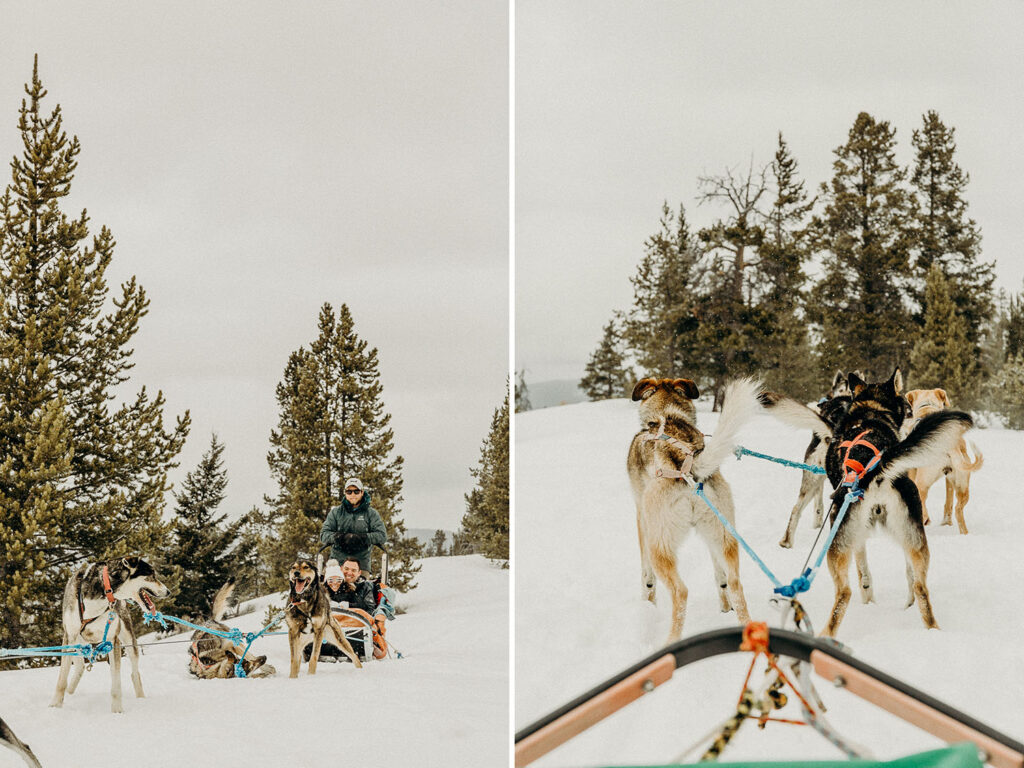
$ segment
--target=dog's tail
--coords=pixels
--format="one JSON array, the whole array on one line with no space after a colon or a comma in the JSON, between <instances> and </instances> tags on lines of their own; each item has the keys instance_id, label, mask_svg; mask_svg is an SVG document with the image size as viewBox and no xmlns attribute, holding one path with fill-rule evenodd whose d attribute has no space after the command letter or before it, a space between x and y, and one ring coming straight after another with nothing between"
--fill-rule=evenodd
<instances>
[{"instance_id":1,"label":"dog's tail","mask_svg":"<svg viewBox=\"0 0 1024 768\"><path fill-rule=\"evenodd\" d=\"M18 738L4 721L0 717L0 745L5 746L16 752L20 753L28 765L34 768L41 768L40 763L28 745L18 739Z\"/></svg>"},{"instance_id":2,"label":"dog's tail","mask_svg":"<svg viewBox=\"0 0 1024 768\"><path fill-rule=\"evenodd\" d=\"M235 581L232 576L218 591L215 595L213 601L213 619L218 622L222 620L228 608L228 601L234 589Z\"/></svg>"},{"instance_id":3,"label":"dog's tail","mask_svg":"<svg viewBox=\"0 0 1024 768\"><path fill-rule=\"evenodd\" d=\"M956 452L954 456L955 462L955 469L961 471L974 472L982 468L984 460L984 456L972 441L968 441L970 446L971 451L976 457L972 463L970 456L967 452L966 447Z\"/></svg>"},{"instance_id":4,"label":"dog's tail","mask_svg":"<svg viewBox=\"0 0 1024 768\"><path fill-rule=\"evenodd\" d=\"M919 467L946 463L965 432L974 425L970 415L961 411L943 410L924 417L903 441L884 452L880 461L863 479L862 487L877 477L891 480L903 475L911 469Z\"/></svg>"},{"instance_id":5,"label":"dog's tail","mask_svg":"<svg viewBox=\"0 0 1024 768\"><path fill-rule=\"evenodd\" d=\"M784 423L799 429L809 429L820 439L830 439L833 435L832 427L818 412L787 396L772 392L762 392L759 397L760 402L771 414Z\"/></svg>"},{"instance_id":6,"label":"dog's tail","mask_svg":"<svg viewBox=\"0 0 1024 768\"><path fill-rule=\"evenodd\" d=\"M695 458L692 473L696 479L701 480L715 473L722 463L733 451L739 430L760 408L759 396L762 386L760 382L746 378L732 381L726 388L722 410L713 437L709 439L704 448Z\"/></svg>"}]
</instances>

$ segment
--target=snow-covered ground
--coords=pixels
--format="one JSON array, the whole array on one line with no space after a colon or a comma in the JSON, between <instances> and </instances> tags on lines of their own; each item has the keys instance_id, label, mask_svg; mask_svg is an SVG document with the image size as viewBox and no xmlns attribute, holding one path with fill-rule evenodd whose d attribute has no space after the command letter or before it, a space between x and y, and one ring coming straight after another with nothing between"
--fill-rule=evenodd
<instances>
[{"instance_id":1,"label":"snow-covered ground","mask_svg":"<svg viewBox=\"0 0 1024 768\"><path fill-rule=\"evenodd\" d=\"M639 553L633 504L625 471L626 448L637 427L635 403L618 399L516 414L515 683L515 728L521 728L657 649L669 630L667 598L654 607L640 599ZM928 498L933 522L927 529L931 556L928 584L940 631L926 631L916 608L903 610L906 587L902 552L889 538L872 538L868 547L876 603L861 605L856 589L838 637L855 655L1017 739L1024 739L1024 651L1020 642L1024 634L1024 512L1021 501L1024 432L985 428L968 434L985 455L985 466L973 476L966 520L970 534L940 526L944 489L940 481ZM537 766L642 764L671 761L733 712L750 656L735 654L693 664L676 673L672 681L539 760ZM748 456L739 462L731 457L722 467L736 500L737 528L783 582L798 574L813 540L813 513L806 509L791 551L778 546L800 484L800 472ZM876 758L890 758L939 746L938 740L847 693L823 685L819 689L829 709L828 718L842 735L871 749ZM809 728L775 724L761 731L751 724L741 729L723 759L842 759L836 749ZM735 613L720 614L710 558L702 542L693 536L681 547L680 570L690 592L684 636L735 623ZM763 453L801 460L809 437L762 414L745 427L740 444ZM741 577L752 618L778 625L768 578L741 552ZM832 582L824 565L804 603L817 630L822 627L833 598ZM718 417L699 405L699 425L712 433ZM782 712L798 717L792 706Z\"/></svg>"},{"instance_id":2,"label":"snow-covered ground","mask_svg":"<svg viewBox=\"0 0 1024 768\"><path fill-rule=\"evenodd\" d=\"M297 680L288 679L288 637L273 636L258 640L252 650L267 655L279 674L273 678L199 681L188 674L186 643L148 645L139 666L147 698L134 699L125 658L122 666L124 714L110 714L109 669L104 662L86 673L76 694L66 697L63 709L48 708L57 677L56 668L0 672L0 714L47 768L117 768L135 765L199 768L235 766L336 765L409 766L506 765L508 753L508 658L509 574L479 556L425 559L417 588L401 601L408 611L390 624L388 637L405 658L370 662L360 671L347 664L321 664L312 678L303 667ZM259 629L264 613L263 608L232 623L247 632ZM24 765L14 753L0 748L0 767Z\"/></svg>"}]
</instances>

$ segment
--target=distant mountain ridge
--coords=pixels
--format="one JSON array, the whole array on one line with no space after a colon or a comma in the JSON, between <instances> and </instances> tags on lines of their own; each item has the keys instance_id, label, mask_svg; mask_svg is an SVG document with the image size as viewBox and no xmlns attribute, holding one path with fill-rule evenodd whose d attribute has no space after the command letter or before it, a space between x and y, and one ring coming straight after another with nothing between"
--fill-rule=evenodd
<instances>
[{"instance_id":1,"label":"distant mountain ridge","mask_svg":"<svg viewBox=\"0 0 1024 768\"><path fill-rule=\"evenodd\" d=\"M588 399L585 393L578 387L578 380L562 379L560 380L550 380L534 383L526 381L531 410L584 402Z\"/></svg>"}]
</instances>

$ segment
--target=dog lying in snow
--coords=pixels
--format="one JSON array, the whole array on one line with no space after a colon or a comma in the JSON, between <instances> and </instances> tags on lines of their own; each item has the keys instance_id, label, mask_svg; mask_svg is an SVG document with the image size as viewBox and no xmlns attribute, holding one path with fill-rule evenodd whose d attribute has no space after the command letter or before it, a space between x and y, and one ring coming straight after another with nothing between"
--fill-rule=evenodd
<instances>
[{"instance_id":1,"label":"dog lying in snow","mask_svg":"<svg viewBox=\"0 0 1024 768\"><path fill-rule=\"evenodd\" d=\"M192 633L189 649L189 672L201 679L224 679L236 677L235 665L241 658L243 671L247 677L265 677L274 675L276 671L273 666L266 664L266 655L256 656L248 652L243 657L244 647L234 644L230 639L199 630ZM203 623L206 627L227 633L231 628L221 622L226 612L229 599L234 589L235 583L233 577L219 589L213 600L213 618Z\"/></svg>"}]
</instances>

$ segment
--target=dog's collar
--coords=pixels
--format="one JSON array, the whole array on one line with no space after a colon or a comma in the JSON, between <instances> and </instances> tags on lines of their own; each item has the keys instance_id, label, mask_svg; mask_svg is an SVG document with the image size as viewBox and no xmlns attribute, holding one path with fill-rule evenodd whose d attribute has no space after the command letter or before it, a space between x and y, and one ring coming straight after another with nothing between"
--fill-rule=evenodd
<instances>
[{"instance_id":1,"label":"dog's collar","mask_svg":"<svg viewBox=\"0 0 1024 768\"><path fill-rule=\"evenodd\" d=\"M80 631L84 630L86 626L107 612L116 604L117 600L114 596L110 581L108 567L104 565L101 573L101 577L104 588L104 595L110 604L108 608L96 616L86 619L84 615L85 611L84 600L82 596L82 586L80 580L78 591L78 604L81 622L82 622Z\"/></svg>"},{"instance_id":2,"label":"dog's collar","mask_svg":"<svg viewBox=\"0 0 1024 768\"><path fill-rule=\"evenodd\" d=\"M114 604L116 602L111 585L108 567L104 564L101 574L101 576L104 588L104 594L109 603Z\"/></svg>"}]
</instances>

